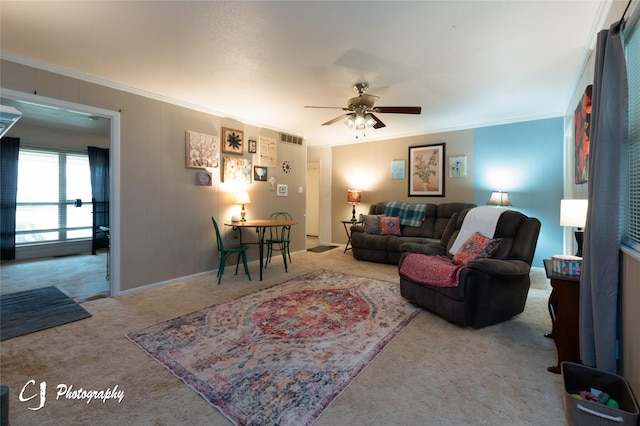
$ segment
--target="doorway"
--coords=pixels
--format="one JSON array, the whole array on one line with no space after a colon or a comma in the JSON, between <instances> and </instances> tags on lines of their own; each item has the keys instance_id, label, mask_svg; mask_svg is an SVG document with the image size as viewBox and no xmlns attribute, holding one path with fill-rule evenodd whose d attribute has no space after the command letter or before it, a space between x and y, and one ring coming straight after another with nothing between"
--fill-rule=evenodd
<instances>
[{"instance_id":1,"label":"doorway","mask_svg":"<svg viewBox=\"0 0 640 426\"><path fill-rule=\"evenodd\" d=\"M320 166L319 162L309 162L307 165L307 173L306 212L306 235L309 237L313 237L317 238L319 234L319 206Z\"/></svg>"},{"instance_id":2,"label":"doorway","mask_svg":"<svg viewBox=\"0 0 640 426\"><path fill-rule=\"evenodd\" d=\"M97 297L114 296L118 294L119 284L119 249L117 251L119 215L119 194L115 183L119 181L119 151L120 117L118 112L63 101L10 90L2 90L2 103L17 105L17 109L23 111L23 116L9 133L19 138L21 131L19 125L31 126L32 133L41 133L90 134L93 130L86 129L101 122L102 128L106 126L104 138L108 141L110 168L110 178L109 182L111 207L109 215L111 227L110 237L111 241L110 247L99 251L96 256L85 253L84 249L58 252L54 252L26 255L20 260L2 262L3 294L15 287L26 291L25 286L41 287L51 285L62 287L66 293L74 299L85 300ZM11 279L11 277L22 277L25 272L34 279L27 280ZM39 137L33 137L30 145L38 144L34 142ZM37 247L30 247L32 251L42 249ZM53 276L65 277L56 281ZM51 271L48 275L42 271ZM42 275L45 279L37 279Z\"/></svg>"}]
</instances>

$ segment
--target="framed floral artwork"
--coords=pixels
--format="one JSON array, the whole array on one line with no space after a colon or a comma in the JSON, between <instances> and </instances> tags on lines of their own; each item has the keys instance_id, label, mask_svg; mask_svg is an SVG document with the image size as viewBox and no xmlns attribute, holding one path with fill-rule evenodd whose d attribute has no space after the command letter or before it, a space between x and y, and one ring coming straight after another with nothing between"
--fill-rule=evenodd
<instances>
[{"instance_id":1,"label":"framed floral artwork","mask_svg":"<svg viewBox=\"0 0 640 426\"><path fill-rule=\"evenodd\" d=\"M454 178L463 177L467 177L467 156L453 156L449 158L448 167L449 173L449 177Z\"/></svg>"},{"instance_id":2,"label":"framed floral artwork","mask_svg":"<svg viewBox=\"0 0 640 426\"><path fill-rule=\"evenodd\" d=\"M409 147L409 181L408 196L445 196L444 180L445 170L445 143L437 144Z\"/></svg>"},{"instance_id":3,"label":"framed floral artwork","mask_svg":"<svg viewBox=\"0 0 640 426\"><path fill-rule=\"evenodd\" d=\"M224 183L236 184L242 186L247 186L251 184L252 170L252 165L251 161L243 158L229 157L224 156L223 159L223 173L222 178Z\"/></svg>"},{"instance_id":4,"label":"framed floral artwork","mask_svg":"<svg viewBox=\"0 0 640 426\"><path fill-rule=\"evenodd\" d=\"M591 113L592 107L591 101L592 93L592 85L588 85L575 111L574 117L575 157L575 184L582 184L588 182L589 172L588 166L589 160L589 155L590 143L589 138Z\"/></svg>"},{"instance_id":5,"label":"framed floral artwork","mask_svg":"<svg viewBox=\"0 0 640 426\"><path fill-rule=\"evenodd\" d=\"M219 137L190 131L186 131L186 168L214 168L219 166L219 156L218 152L219 148Z\"/></svg>"},{"instance_id":6,"label":"framed floral artwork","mask_svg":"<svg viewBox=\"0 0 640 426\"><path fill-rule=\"evenodd\" d=\"M238 154L243 155L243 144L244 132L239 130L223 127L222 128L222 152L225 153Z\"/></svg>"}]
</instances>

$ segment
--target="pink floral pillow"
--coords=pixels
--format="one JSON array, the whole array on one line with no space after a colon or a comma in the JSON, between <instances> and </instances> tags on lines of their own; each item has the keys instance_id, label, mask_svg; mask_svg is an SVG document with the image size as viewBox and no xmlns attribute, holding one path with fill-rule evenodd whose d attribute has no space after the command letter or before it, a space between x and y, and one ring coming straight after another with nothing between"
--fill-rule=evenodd
<instances>
[{"instance_id":1,"label":"pink floral pillow","mask_svg":"<svg viewBox=\"0 0 640 426\"><path fill-rule=\"evenodd\" d=\"M395 235L400 236L401 234L400 224L399 217L380 217L380 223L381 235Z\"/></svg>"},{"instance_id":2,"label":"pink floral pillow","mask_svg":"<svg viewBox=\"0 0 640 426\"><path fill-rule=\"evenodd\" d=\"M463 244L453 257L453 261L456 263L466 265L469 261L480 258L488 258L496 251L501 241L501 238L493 239L488 238L477 232L476 232Z\"/></svg>"}]
</instances>

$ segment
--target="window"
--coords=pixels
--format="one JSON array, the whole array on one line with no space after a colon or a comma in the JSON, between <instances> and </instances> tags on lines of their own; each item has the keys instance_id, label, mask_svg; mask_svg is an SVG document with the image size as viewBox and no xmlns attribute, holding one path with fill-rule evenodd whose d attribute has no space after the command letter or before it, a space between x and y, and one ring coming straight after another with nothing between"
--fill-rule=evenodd
<instances>
[{"instance_id":1,"label":"window","mask_svg":"<svg viewBox=\"0 0 640 426\"><path fill-rule=\"evenodd\" d=\"M629 140L628 165L629 171L628 175L627 192L625 197L623 238L626 244L640 251L640 22L637 12L634 26L629 28L629 35L625 41L625 52L627 67L629 94Z\"/></svg>"},{"instance_id":2,"label":"window","mask_svg":"<svg viewBox=\"0 0 640 426\"><path fill-rule=\"evenodd\" d=\"M16 220L16 246L35 243L52 242L91 238L92 234L92 220L91 186L88 156L84 154L64 152L37 150L22 147L19 152L18 169L18 182ZM82 199L82 206L76 207L75 199Z\"/></svg>"}]
</instances>

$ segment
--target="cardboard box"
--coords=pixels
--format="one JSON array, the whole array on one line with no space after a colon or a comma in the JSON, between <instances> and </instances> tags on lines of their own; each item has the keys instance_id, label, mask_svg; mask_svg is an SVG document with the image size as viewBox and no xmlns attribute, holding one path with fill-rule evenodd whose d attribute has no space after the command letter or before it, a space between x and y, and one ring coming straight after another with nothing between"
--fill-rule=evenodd
<instances>
[{"instance_id":1,"label":"cardboard box","mask_svg":"<svg viewBox=\"0 0 640 426\"><path fill-rule=\"evenodd\" d=\"M561 362L564 385L564 407L567 420L570 425L583 426L598 426L621 425L636 426L638 422L638 407L627 381L621 376L571 362ZM618 409L593 401L577 398L572 395L579 394L581 390L589 390L596 389L606 393L620 405Z\"/></svg>"}]
</instances>

